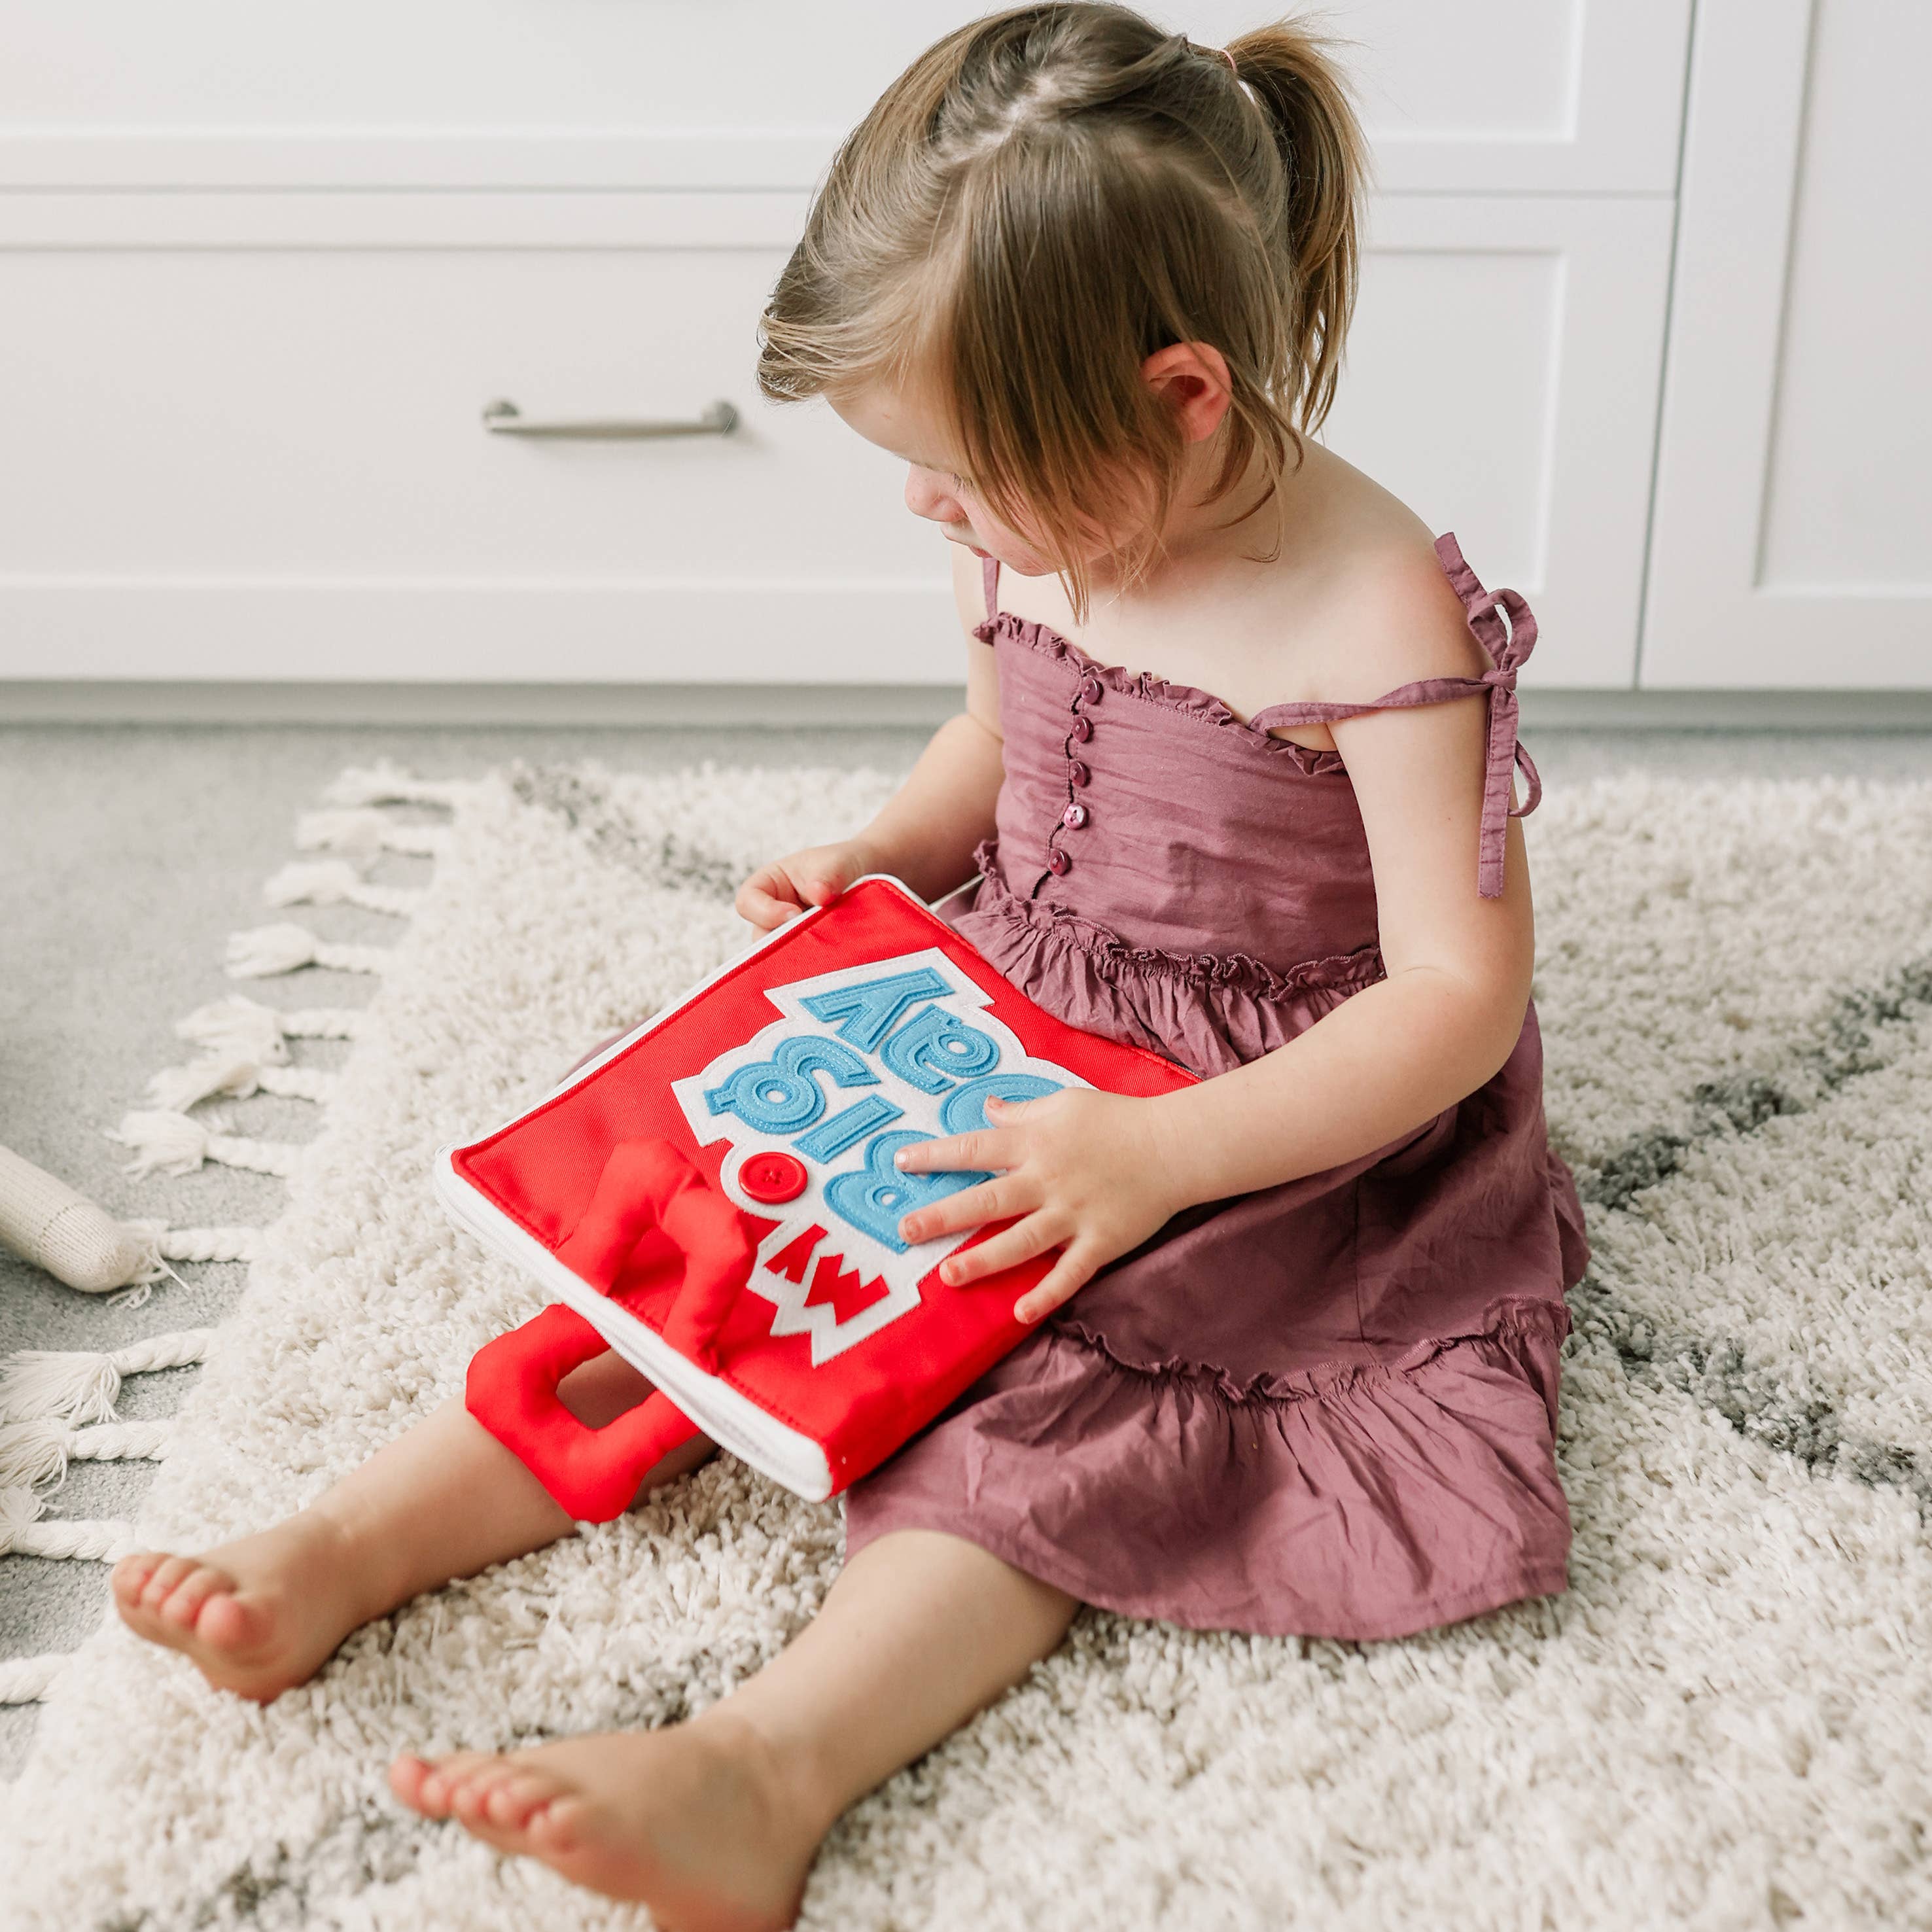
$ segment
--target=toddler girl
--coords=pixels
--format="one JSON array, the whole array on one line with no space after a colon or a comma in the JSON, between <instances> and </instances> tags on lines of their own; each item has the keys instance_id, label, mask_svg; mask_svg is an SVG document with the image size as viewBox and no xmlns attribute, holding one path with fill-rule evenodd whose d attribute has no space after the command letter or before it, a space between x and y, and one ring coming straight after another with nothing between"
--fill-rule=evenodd
<instances>
[{"instance_id":1,"label":"toddler girl","mask_svg":"<svg viewBox=\"0 0 1932 1932\"><path fill-rule=\"evenodd\" d=\"M1484 592L1455 544L1320 443L1355 290L1364 146L1341 83L1320 44L1288 22L1206 49L1114 4L1016 7L970 22L920 55L841 147L764 318L760 382L772 398L822 396L853 430L908 462L907 505L953 542L966 646L968 708L938 730L896 796L854 838L776 859L740 886L738 910L765 930L874 871L906 880L1031 998L1076 1026L1170 1056L1203 1081L1151 1100L1072 1088L995 1112L987 1130L920 1144L906 1164L992 1176L905 1217L909 1241L1018 1217L944 1269L964 1282L1053 1250L1052 1270L1018 1304L1038 1330L846 1496L846 1564L817 1618L760 1674L685 1724L392 1767L401 1800L687 1928L789 1925L819 1841L842 1810L1023 1677L1084 1603L1190 1627L1365 1640L1399 1636L1564 1587L1570 1523L1553 1460L1560 1346L1588 1251L1572 1178L1545 1140L1526 856L1514 676L1535 634L1520 596ZM352 1628L425 1590L572 1532L566 1513L455 1399L282 1525L202 1557L130 1556L113 1584L129 1624L188 1654L214 1683L264 1700L311 1675ZM643 1378L609 1354L566 1384L572 1408L596 1425L640 1399ZM700 1436L652 1472L648 1490L711 1453Z\"/></svg>"}]
</instances>

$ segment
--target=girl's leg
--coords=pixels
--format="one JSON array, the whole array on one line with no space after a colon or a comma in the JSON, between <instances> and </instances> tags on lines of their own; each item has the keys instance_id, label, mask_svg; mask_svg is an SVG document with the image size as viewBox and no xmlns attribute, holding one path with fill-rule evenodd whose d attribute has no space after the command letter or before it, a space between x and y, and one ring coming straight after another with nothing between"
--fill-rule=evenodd
<instances>
[{"instance_id":1,"label":"girl's leg","mask_svg":"<svg viewBox=\"0 0 1932 1932\"><path fill-rule=\"evenodd\" d=\"M184 1652L214 1684L263 1702L310 1677L350 1631L425 1591L572 1534L574 1524L521 1462L478 1422L457 1397L389 1443L302 1511L266 1531L194 1558L148 1551L124 1558L112 1573L112 1594L120 1616L138 1635ZM614 1353L588 1362L560 1385L566 1403L589 1426L600 1426L649 1393L649 1382ZM716 1446L700 1435L680 1447L650 1473L640 1493L669 1481L704 1461Z\"/></svg>"},{"instance_id":2,"label":"girl's leg","mask_svg":"<svg viewBox=\"0 0 1932 1932\"><path fill-rule=\"evenodd\" d=\"M614 1896L646 1900L659 1922L686 1932L760 1932L791 1924L818 1842L848 1805L952 1732L1058 1646L1078 1602L966 1540L938 1532L908 1530L881 1536L860 1551L837 1578L818 1618L778 1657L734 1694L687 1723L660 1731L595 1735L501 1756L466 1753L436 1762L398 1759L390 1778L397 1794L428 1816L456 1820L500 1850L532 1853L575 1881Z\"/></svg>"}]
</instances>

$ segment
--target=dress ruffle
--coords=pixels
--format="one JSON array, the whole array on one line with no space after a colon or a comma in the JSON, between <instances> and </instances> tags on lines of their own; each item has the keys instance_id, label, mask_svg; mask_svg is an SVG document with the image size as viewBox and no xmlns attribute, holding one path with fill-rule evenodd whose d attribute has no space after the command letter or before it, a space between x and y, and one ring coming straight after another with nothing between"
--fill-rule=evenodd
<instances>
[{"instance_id":1,"label":"dress ruffle","mask_svg":"<svg viewBox=\"0 0 1932 1932\"><path fill-rule=\"evenodd\" d=\"M1485 1310L1479 1332L1422 1340L1385 1364L1322 1363L1237 1384L1212 1365L1183 1360L1128 1362L1079 1321L1078 1297L968 1391L972 1427L946 1429L944 1414L895 1454L890 1483L863 1479L847 1494L847 1556L889 1530L923 1527L961 1535L1089 1604L1195 1628L1367 1640L1400 1636L1566 1587L1570 1519L1550 1451L1558 1402L1558 1352L1570 1321L1563 1303L1534 1297L1499 1297Z\"/></svg>"},{"instance_id":2,"label":"dress ruffle","mask_svg":"<svg viewBox=\"0 0 1932 1932\"><path fill-rule=\"evenodd\" d=\"M1187 954L1130 945L1109 928L1046 901L1022 898L1012 891L999 867L994 839L977 846L973 860L984 877L970 904L947 915L1002 974L1040 1005L1082 1029L1164 1054L1205 1078L1257 1058L1294 1037L1355 991L1386 976L1378 946L1310 959L1284 972L1246 952Z\"/></svg>"},{"instance_id":3,"label":"dress ruffle","mask_svg":"<svg viewBox=\"0 0 1932 1932\"><path fill-rule=\"evenodd\" d=\"M1236 734L1295 764L1310 776L1346 771L1346 764L1336 751L1308 747L1273 735L1240 718L1226 702L1198 686L1102 663L1049 626L1003 610L974 627L973 636L992 646L1002 634L1048 658L1064 662L1080 674L1096 676L1108 688L1192 716L1204 723Z\"/></svg>"}]
</instances>

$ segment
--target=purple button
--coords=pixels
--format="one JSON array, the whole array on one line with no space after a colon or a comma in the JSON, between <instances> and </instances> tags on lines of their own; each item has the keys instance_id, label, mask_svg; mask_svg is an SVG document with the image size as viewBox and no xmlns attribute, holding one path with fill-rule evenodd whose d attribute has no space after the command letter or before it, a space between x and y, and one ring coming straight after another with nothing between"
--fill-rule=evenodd
<instances>
[{"instance_id":1,"label":"purple button","mask_svg":"<svg viewBox=\"0 0 1932 1932\"><path fill-rule=\"evenodd\" d=\"M1100 681L1096 676L1090 673L1084 677L1081 687L1081 694L1090 705L1100 702L1103 694L1103 688Z\"/></svg>"},{"instance_id":2,"label":"purple button","mask_svg":"<svg viewBox=\"0 0 1932 1932\"><path fill-rule=\"evenodd\" d=\"M1057 875L1065 874L1070 868L1070 861L1064 851L1057 846L1050 848L1048 855L1048 864L1050 870Z\"/></svg>"},{"instance_id":3,"label":"purple button","mask_svg":"<svg viewBox=\"0 0 1932 1932\"><path fill-rule=\"evenodd\" d=\"M1084 787L1090 782L1090 772L1086 764L1075 759L1069 764L1068 774L1070 782L1076 787Z\"/></svg>"},{"instance_id":4,"label":"purple button","mask_svg":"<svg viewBox=\"0 0 1932 1932\"><path fill-rule=\"evenodd\" d=\"M1091 737L1094 728L1090 718L1083 716L1076 716L1072 728L1072 734L1077 741L1084 742Z\"/></svg>"},{"instance_id":5,"label":"purple button","mask_svg":"<svg viewBox=\"0 0 1932 1932\"><path fill-rule=\"evenodd\" d=\"M1066 806L1062 815L1061 823L1067 827L1078 829L1087 823L1088 814L1087 807L1078 802L1072 802Z\"/></svg>"}]
</instances>

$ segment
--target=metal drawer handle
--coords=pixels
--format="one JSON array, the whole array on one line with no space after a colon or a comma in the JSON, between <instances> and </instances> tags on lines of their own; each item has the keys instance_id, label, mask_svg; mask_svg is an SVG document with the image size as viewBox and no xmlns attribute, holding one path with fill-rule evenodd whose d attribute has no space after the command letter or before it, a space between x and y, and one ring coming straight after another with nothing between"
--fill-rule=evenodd
<instances>
[{"instance_id":1,"label":"metal drawer handle","mask_svg":"<svg viewBox=\"0 0 1932 1932\"><path fill-rule=\"evenodd\" d=\"M492 435L551 439L598 440L632 440L695 434L730 434L737 425L738 413L729 401L716 400L695 421L601 419L551 421L524 418L513 402L500 399L488 404L482 412L484 427Z\"/></svg>"}]
</instances>

